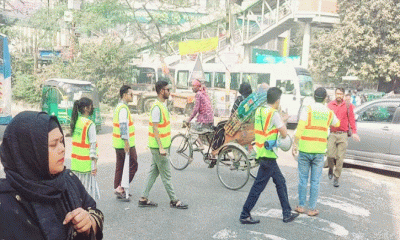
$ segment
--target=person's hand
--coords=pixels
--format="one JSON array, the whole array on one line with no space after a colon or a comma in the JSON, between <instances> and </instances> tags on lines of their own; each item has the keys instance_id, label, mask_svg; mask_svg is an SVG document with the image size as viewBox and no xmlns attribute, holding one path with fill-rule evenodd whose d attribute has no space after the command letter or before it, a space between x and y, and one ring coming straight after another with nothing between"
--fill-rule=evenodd
<instances>
[{"instance_id":1,"label":"person's hand","mask_svg":"<svg viewBox=\"0 0 400 240\"><path fill-rule=\"evenodd\" d=\"M129 141L127 140L125 140L125 146L124 147L125 153L129 153L130 149Z\"/></svg>"},{"instance_id":2,"label":"person's hand","mask_svg":"<svg viewBox=\"0 0 400 240\"><path fill-rule=\"evenodd\" d=\"M359 138L358 134L352 134L352 137L354 141L360 142L360 136Z\"/></svg>"},{"instance_id":3,"label":"person's hand","mask_svg":"<svg viewBox=\"0 0 400 240\"><path fill-rule=\"evenodd\" d=\"M79 233L83 233L90 234L90 230L92 226L92 224L95 224L95 220L90 216L89 212L81 208L77 208L71 212L68 212L64 220L63 225L65 225L71 222L72 223L75 230Z\"/></svg>"},{"instance_id":4,"label":"person's hand","mask_svg":"<svg viewBox=\"0 0 400 240\"><path fill-rule=\"evenodd\" d=\"M167 153L164 148L161 148L159 149L160 155L165 156L167 155Z\"/></svg>"},{"instance_id":5,"label":"person's hand","mask_svg":"<svg viewBox=\"0 0 400 240\"><path fill-rule=\"evenodd\" d=\"M289 117L289 114L284 112L281 112L281 118L284 123L286 123Z\"/></svg>"},{"instance_id":6,"label":"person's hand","mask_svg":"<svg viewBox=\"0 0 400 240\"><path fill-rule=\"evenodd\" d=\"M292 154L294 157L298 155L298 148L296 144L293 144L292 149Z\"/></svg>"}]
</instances>

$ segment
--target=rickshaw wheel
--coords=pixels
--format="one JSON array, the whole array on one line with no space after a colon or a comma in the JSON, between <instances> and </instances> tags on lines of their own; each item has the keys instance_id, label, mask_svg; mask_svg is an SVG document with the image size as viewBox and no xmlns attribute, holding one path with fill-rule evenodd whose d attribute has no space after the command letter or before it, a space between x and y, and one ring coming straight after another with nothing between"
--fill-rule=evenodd
<instances>
[{"instance_id":1,"label":"rickshaw wheel","mask_svg":"<svg viewBox=\"0 0 400 240\"><path fill-rule=\"evenodd\" d=\"M237 147L228 145L222 149L218 155L217 164L216 163L218 177L222 184L227 188L233 190L237 190L243 187L247 182L249 178L250 172L250 164L248 159L245 153Z\"/></svg>"},{"instance_id":2,"label":"rickshaw wheel","mask_svg":"<svg viewBox=\"0 0 400 240\"><path fill-rule=\"evenodd\" d=\"M189 159L193 158L193 154L192 147L189 143L188 138L183 134L178 134L173 137L171 141L170 154L170 162L173 168L177 170L182 170L186 168L189 164L190 163Z\"/></svg>"}]
</instances>

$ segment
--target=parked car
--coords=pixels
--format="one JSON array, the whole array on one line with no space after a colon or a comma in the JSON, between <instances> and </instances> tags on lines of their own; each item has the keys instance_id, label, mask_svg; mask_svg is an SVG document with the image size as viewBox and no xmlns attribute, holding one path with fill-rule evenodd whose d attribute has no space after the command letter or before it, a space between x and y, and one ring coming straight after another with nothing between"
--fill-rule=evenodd
<instances>
[{"instance_id":1,"label":"parked car","mask_svg":"<svg viewBox=\"0 0 400 240\"><path fill-rule=\"evenodd\" d=\"M357 142L350 138L349 139L345 162L353 164L382 169L393 171L400 172L400 96L395 96L393 97L383 98L364 103L355 109L355 114L357 126L357 132L360 137L361 141Z\"/></svg>"}]
</instances>

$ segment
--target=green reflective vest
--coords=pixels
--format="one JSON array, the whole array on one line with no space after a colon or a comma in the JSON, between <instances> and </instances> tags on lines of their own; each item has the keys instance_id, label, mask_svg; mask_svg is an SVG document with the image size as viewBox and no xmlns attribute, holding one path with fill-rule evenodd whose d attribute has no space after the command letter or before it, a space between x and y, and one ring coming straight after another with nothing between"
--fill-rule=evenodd
<instances>
[{"instance_id":1,"label":"green reflective vest","mask_svg":"<svg viewBox=\"0 0 400 240\"><path fill-rule=\"evenodd\" d=\"M311 106L307 106L307 115L308 113L307 122L305 128L299 141L299 151L307 153L321 153L321 154L325 153L327 145L328 130L331 123L333 119L334 114L332 110L327 109L327 111L321 111L313 110Z\"/></svg>"},{"instance_id":2,"label":"green reflective vest","mask_svg":"<svg viewBox=\"0 0 400 240\"><path fill-rule=\"evenodd\" d=\"M159 107L161 112L161 118L159 123L158 124L158 131L160 140L163 148L165 149L170 147L171 143L171 135L170 118L168 110L158 99L154 102L150 112L151 113L152 112L154 107ZM149 142L148 146L151 148L159 148L159 146L155 138L153 127L153 123L151 114L150 114L149 129Z\"/></svg>"},{"instance_id":3,"label":"green reflective vest","mask_svg":"<svg viewBox=\"0 0 400 240\"><path fill-rule=\"evenodd\" d=\"M91 170L90 147L90 143L88 137L88 132L90 125L94 123L89 119L85 117L79 116L76 122L74 131L72 135L72 144L71 167L71 171L83 172L83 173L92 171Z\"/></svg>"},{"instance_id":4,"label":"green reflective vest","mask_svg":"<svg viewBox=\"0 0 400 240\"><path fill-rule=\"evenodd\" d=\"M125 142L122 138L121 140L121 135L119 121L119 114L122 108L125 108L127 112L128 118L128 123L129 143L130 147L136 146L135 145L135 130L130 111L126 104L122 103L119 103L116 108L114 112L113 121L113 133L112 137L113 147L117 149L123 149L125 146Z\"/></svg>"},{"instance_id":5,"label":"green reflective vest","mask_svg":"<svg viewBox=\"0 0 400 240\"><path fill-rule=\"evenodd\" d=\"M277 110L271 107L266 107L262 106L262 107L257 108L255 115L254 131L255 137L255 147L257 154L256 158L258 159L262 157L271 158L277 158L277 155L271 150L267 150L264 146L264 142L270 140L276 140L278 135L278 130L275 126L271 126L271 120L273 116L276 111Z\"/></svg>"}]
</instances>

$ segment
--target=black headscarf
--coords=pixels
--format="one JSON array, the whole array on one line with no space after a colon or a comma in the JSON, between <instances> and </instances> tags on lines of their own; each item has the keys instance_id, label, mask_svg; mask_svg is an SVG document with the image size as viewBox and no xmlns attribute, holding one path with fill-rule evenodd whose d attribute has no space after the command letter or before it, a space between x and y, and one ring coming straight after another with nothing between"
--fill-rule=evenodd
<instances>
[{"instance_id":1,"label":"black headscarf","mask_svg":"<svg viewBox=\"0 0 400 240\"><path fill-rule=\"evenodd\" d=\"M245 82L241 84L239 89L239 93L244 97L244 99L248 97L252 92L252 89L250 84L246 82Z\"/></svg>"},{"instance_id":2,"label":"black headscarf","mask_svg":"<svg viewBox=\"0 0 400 240\"><path fill-rule=\"evenodd\" d=\"M0 151L1 160L6 174L6 179L10 186L18 192L22 197L30 202L35 212L41 228L44 234L47 239L72 239L73 227L70 225L65 227L62 223L67 213L75 209L80 206L79 194L77 186L69 174L69 170L65 170L57 175L51 175L49 169L48 136L49 131L57 127L62 131L56 117L47 114L43 112L24 111L18 114L13 119L6 129Z\"/></svg>"}]
</instances>

